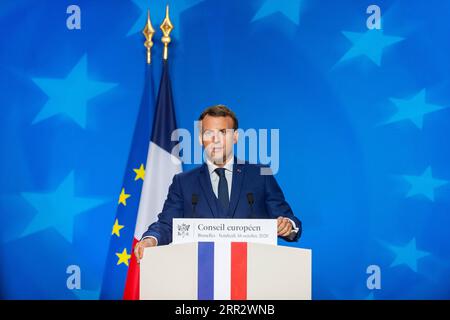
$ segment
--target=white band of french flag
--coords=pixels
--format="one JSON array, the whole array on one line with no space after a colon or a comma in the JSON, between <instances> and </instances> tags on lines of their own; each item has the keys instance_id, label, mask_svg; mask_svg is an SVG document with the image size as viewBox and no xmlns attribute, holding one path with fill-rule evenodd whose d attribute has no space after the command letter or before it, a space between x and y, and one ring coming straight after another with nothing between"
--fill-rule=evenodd
<instances>
[{"instance_id":1,"label":"white band of french flag","mask_svg":"<svg viewBox=\"0 0 450 320\"><path fill-rule=\"evenodd\" d=\"M243 242L219 243L221 242L198 242L198 300L247 300L247 243Z\"/></svg>"}]
</instances>

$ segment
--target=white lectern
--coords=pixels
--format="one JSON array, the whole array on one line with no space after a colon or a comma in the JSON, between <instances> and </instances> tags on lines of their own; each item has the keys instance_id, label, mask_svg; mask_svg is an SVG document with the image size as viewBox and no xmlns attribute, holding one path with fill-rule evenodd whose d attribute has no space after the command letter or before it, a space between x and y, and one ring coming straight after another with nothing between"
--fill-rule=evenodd
<instances>
[{"instance_id":1,"label":"white lectern","mask_svg":"<svg viewBox=\"0 0 450 320\"><path fill-rule=\"evenodd\" d=\"M249 243L237 242L239 250L233 250L233 243L195 242L146 248L140 266L140 298L147 300L178 300L217 299L221 300L234 299L241 300L245 299L252 300L302 300L311 299L311 250L306 249L247 242Z\"/></svg>"}]
</instances>

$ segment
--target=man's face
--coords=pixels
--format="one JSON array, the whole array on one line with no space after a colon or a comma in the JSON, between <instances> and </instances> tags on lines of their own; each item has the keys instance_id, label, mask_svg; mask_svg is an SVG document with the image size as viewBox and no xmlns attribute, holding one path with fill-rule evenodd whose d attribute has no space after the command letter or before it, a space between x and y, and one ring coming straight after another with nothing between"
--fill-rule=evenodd
<instances>
[{"instance_id":1,"label":"man's face","mask_svg":"<svg viewBox=\"0 0 450 320\"><path fill-rule=\"evenodd\" d=\"M213 117L208 115L203 118L201 123L201 127L199 139L201 144L204 146L208 159L216 164L223 164L230 159L233 154L233 145L237 143L238 137L237 131L233 130L233 120L230 116L224 117Z\"/></svg>"}]
</instances>

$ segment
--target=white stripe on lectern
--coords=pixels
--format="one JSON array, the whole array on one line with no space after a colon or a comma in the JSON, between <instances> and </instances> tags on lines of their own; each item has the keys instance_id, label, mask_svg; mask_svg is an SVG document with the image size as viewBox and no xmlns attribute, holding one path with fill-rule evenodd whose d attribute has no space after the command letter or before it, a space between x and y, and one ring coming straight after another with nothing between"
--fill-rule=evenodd
<instances>
[{"instance_id":1,"label":"white stripe on lectern","mask_svg":"<svg viewBox=\"0 0 450 320\"><path fill-rule=\"evenodd\" d=\"M231 243L223 242L215 242L214 251L214 300L230 300L231 296L230 294L231 286Z\"/></svg>"}]
</instances>

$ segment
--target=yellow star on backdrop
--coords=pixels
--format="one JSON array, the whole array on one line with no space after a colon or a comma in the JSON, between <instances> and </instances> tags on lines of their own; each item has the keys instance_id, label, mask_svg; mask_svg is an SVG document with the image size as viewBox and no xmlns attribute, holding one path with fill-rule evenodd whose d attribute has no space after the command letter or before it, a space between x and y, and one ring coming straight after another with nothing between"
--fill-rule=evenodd
<instances>
[{"instance_id":1,"label":"yellow star on backdrop","mask_svg":"<svg viewBox=\"0 0 450 320\"><path fill-rule=\"evenodd\" d=\"M118 204L124 204L122 205L126 206L126 198L127 200L130 196L130 194L126 194L124 189L123 187L121 193L119 197Z\"/></svg>"},{"instance_id":2,"label":"yellow star on backdrop","mask_svg":"<svg viewBox=\"0 0 450 320\"><path fill-rule=\"evenodd\" d=\"M139 178L140 179L144 180L145 175L145 171L144 166L145 165L141 164L139 169L134 169L132 170L136 173L135 180L136 182Z\"/></svg>"},{"instance_id":3,"label":"yellow star on backdrop","mask_svg":"<svg viewBox=\"0 0 450 320\"><path fill-rule=\"evenodd\" d=\"M117 263L117 265L119 265L123 263L127 266L129 266L129 260L131 257L131 255L127 254L127 251L125 247L122 252L123 253L116 253L116 255L119 259Z\"/></svg>"},{"instance_id":4,"label":"yellow star on backdrop","mask_svg":"<svg viewBox=\"0 0 450 320\"><path fill-rule=\"evenodd\" d=\"M118 221L118 219L116 219L114 225L113 224L112 235L116 234L115 235L118 237L120 237L120 231L123 227L124 229L124 225L120 225Z\"/></svg>"}]
</instances>

